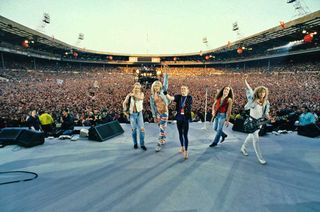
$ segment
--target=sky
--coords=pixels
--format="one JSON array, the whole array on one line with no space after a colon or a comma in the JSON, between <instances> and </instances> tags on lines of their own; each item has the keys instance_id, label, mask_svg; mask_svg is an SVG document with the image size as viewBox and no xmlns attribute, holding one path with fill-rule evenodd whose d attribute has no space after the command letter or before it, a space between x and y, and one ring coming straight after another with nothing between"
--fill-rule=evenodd
<instances>
[{"instance_id":1,"label":"sky","mask_svg":"<svg viewBox=\"0 0 320 212\"><path fill-rule=\"evenodd\" d=\"M280 21L288 21L298 18L292 4L287 4L287 0L56 0L52 1L34 0L0 0L0 15L33 29L43 31L43 33L72 45L87 49L108 52L138 54L173 54L197 52L216 48L227 44L227 42L239 39L238 35L232 31L232 24L237 21L242 38L246 37L273 27L278 26ZM320 11L320 0L299 0L308 7L310 12ZM51 23L41 29L41 20L45 12L50 14ZM78 42L78 33L84 33L84 40ZM203 43L203 37L207 38L208 44Z\"/></svg>"}]
</instances>

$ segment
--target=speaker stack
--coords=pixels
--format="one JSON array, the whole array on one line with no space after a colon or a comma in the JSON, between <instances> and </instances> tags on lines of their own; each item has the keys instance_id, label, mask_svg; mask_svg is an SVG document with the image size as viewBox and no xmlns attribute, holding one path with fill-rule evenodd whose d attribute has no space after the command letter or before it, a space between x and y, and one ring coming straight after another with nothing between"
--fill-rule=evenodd
<instances>
[{"instance_id":1,"label":"speaker stack","mask_svg":"<svg viewBox=\"0 0 320 212\"><path fill-rule=\"evenodd\" d=\"M40 132L27 129L17 128L3 128L0 132L0 147L3 147L7 145L12 145L16 144L25 147L31 147L43 144L45 140L44 132Z\"/></svg>"}]
</instances>

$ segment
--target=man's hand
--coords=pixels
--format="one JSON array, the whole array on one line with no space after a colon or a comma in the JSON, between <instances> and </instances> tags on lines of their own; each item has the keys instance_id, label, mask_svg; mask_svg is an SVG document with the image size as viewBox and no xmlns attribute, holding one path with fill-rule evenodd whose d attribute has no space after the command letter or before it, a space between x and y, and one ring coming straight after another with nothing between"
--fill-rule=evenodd
<instances>
[{"instance_id":1,"label":"man's hand","mask_svg":"<svg viewBox=\"0 0 320 212\"><path fill-rule=\"evenodd\" d=\"M225 126L228 127L229 125L229 121L225 121Z\"/></svg>"},{"instance_id":2,"label":"man's hand","mask_svg":"<svg viewBox=\"0 0 320 212\"><path fill-rule=\"evenodd\" d=\"M160 121L160 117L154 117L154 121L155 123L159 123Z\"/></svg>"},{"instance_id":3,"label":"man's hand","mask_svg":"<svg viewBox=\"0 0 320 212\"><path fill-rule=\"evenodd\" d=\"M270 118L271 123L275 123L276 121L276 119L274 118Z\"/></svg>"},{"instance_id":4,"label":"man's hand","mask_svg":"<svg viewBox=\"0 0 320 212\"><path fill-rule=\"evenodd\" d=\"M127 119L129 119L129 113L125 112L123 112Z\"/></svg>"},{"instance_id":5,"label":"man's hand","mask_svg":"<svg viewBox=\"0 0 320 212\"><path fill-rule=\"evenodd\" d=\"M248 76L248 74L244 74L243 77L244 80L247 80Z\"/></svg>"}]
</instances>

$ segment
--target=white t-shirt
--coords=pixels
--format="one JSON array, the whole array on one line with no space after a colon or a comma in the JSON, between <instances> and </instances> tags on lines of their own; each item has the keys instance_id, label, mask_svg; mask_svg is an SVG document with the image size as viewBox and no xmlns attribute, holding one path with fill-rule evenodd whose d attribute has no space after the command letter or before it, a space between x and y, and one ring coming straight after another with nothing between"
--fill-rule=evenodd
<instances>
[{"instance_id":1,"label":"white t-shirt","mask_svg":"<svg viewBox=\"0 0 320 212\"><path fill-rule=\"evenodd\" d=\"M255 107L250 109L250 116L256 119L262 118L263 116L263 106L259 104L256 104Z\"/></svg>"},{"instance_id":2,"label":"white t-shirt","mask_svg":"<svg viewBox=\"0 0 320 212\"><path fill-rule=\"evenodd\" d=\"M130 107L129 111L130 109L130 114L134 113L133 112L134 105L136 105L136 109L137 111L135 112L141 112L143 109L143 100L135 100L135 98L133 97L131 97L130 103Z\"/></svg>"}]
</instances>

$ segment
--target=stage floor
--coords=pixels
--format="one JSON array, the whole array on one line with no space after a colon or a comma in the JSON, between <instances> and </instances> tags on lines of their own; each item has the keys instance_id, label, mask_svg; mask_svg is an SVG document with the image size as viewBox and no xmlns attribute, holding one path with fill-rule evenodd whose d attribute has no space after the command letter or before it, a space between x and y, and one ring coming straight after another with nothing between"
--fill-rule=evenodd
<instances>
[{"instance_id":1,"label":"stage floor","mask_svg":"<svg viewBox=\"0 0 320 212\"><path fill-rule=\"evenodd\" d=\"M226 129L228 136L225 142L213 148L208 147L214 135L213 129L203 130L203 123L191 123L189 133L189 159L185 161L178 151L179 145L177 128L175 124L168 124L168 142L159 153L154 152L159 130L156 125L146 123L146 152L140 149L134 151L131 139L130 125L122 125L126 133L101 143L82 139L76 141L52 139L47 139L43 145L27 149L16 146L10 146L0 149L0 171L29 171L37 173L39 177L31 181L4 185L0 185L0 211L4 212L11 211L35 212L58 211L138 211L156 211L160 212L169 211L272 211L304 211L320 211L320 139L303 137L293 133L277 135L269 134L261 138L260 144L264 157L268 163L264 165L259 164L251 143L249 147L249 156L245 157L240 152L240 147L247 134L232 131L230 127ZM28 174L20 174L8 175L0 174L0 183L6 181L33 177Z\"/></svg>"}]
</instances>

